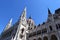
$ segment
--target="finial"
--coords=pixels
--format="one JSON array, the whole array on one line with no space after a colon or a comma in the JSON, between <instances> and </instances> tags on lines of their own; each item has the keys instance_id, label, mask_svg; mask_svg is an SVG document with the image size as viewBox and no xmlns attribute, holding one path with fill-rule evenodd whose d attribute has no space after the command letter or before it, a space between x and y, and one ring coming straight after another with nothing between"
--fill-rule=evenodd
<instances>
[{"instance_id":1,"label":"finial","mask_svg":"<svg viewBox=\"0 0 60 40\"><path fill-rule=\"evenodd\" d=\"M48 7L48 14L52 14L51 13L49 9Z\"/></svg>"},{"instance_id":2,"label":"finial","mask_svg":"<svg viewBox=\"0 0 60 40\"><path fill-rule=\"evenodd\" d=\"M12 23L12 17L9 22L10 23Z\"/></svg>"},{"instance_id":3,"label":"finial","mask_svg":"<svg viewBox=\"0 0 60 40\"><path fill-rule=\"evenodd\" d=\"M25 7L21 16L22 17L26 17L26 7Z\"/></svg>"},{"instance_id":4,"label":"finial","mask_svg":"<svg viewBox=\"0 0 60 40\"><path fill-rule=\"evenodd\" d=\"M26 7L25 5L24 11L26 11Z\"/></svg>"},{"instance_id":5,"label":"finial","mask_svg":"<svg viewBox=\"0 0 60 40\"><path fill-rule=\"evenodd\" d=\"M30 19L32 19L30 14L29 20Z\"/></svg>"}]
</instances>

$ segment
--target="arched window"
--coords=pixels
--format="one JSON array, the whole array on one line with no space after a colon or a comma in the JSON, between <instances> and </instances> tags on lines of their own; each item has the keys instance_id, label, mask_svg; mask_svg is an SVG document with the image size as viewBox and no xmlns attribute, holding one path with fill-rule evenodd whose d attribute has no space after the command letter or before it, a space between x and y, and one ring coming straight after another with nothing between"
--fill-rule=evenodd
<instances>
[{"instance_id":1,"label":"arched window","mask_svg":"<svg viewBox=\"0 0 60 40\"><path fill-rule=\"evenodd\" d=\"M50 40L58 40L56 36L54 35L52 35Z\"/></svg>"},{"instance_id":2,"label":"arched window","mask_svg":"<svg viewBox=\"0 0 60 40\"><path fill-rule=\"evenodd\" d=\"M32 39L35 40L37 39Z\"/></svg>"},{"instance_id":3,"label":"arched window","mask_svg":"<svg viewBox=\"0 0 60 40\"><path fill-rule=\"evenodd\" d=\"M39 36L38 40L42 40Z\"/></svg>"},{"instance_id":4,"label":"arched window","mask_svg":"<svg viewBox=\"0 0 60 40\"><path fill-rule=\"evenodd\" d=\"M43 40L48 40L48 37L43 37Z\"/></svg>"}]
</instances>

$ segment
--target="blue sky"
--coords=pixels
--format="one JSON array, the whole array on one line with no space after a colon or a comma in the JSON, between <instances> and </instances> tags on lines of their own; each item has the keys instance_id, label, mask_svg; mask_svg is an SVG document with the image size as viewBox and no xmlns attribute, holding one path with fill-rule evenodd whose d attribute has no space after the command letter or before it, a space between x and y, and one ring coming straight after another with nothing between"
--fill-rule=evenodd
<instances>
[{"instance_id":1,"label":"blue sky","mask_svg":"<svg viewBox=\"0 0 60 40\"><path fill-rule=\"evenodd\" d=\"M10 19L11 18L13 18L13 23L11 24L14 24L19 18L19 17L21 14L25 6L27 7L27 18L31 15L33 20L35 21L36 25L38 25L38 24L46 21L48 16L48 11L47 13L48 7L50 9L53 14L54 14L54 11L59 8L60 8L60 0L0 0L0 33L1 33Z\"/></svg>"}]
</instances>

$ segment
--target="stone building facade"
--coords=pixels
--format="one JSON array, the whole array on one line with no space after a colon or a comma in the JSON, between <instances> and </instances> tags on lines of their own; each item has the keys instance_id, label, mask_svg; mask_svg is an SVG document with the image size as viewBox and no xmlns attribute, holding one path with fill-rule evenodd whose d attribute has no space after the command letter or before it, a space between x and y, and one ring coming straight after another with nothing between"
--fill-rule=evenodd
<instances>
[{"instance_id":1,"label":"stone building facade","mask_svg":"<svg viewBox=\"0 0 60 40\"><path fill-rule=\"evenodd\" d=\"M27 20L26 15L26 8L25 8L22 13L22 14L19 18L17 22L12 26L11 22L12 24L12 19L10 20L3 31L0 36L0 40L60 40L60 8L54 11L56 12L53 14L51 13L49 9L48 10L48 17L46 22L43 22L43 24L35 25L34 21L30 16Z\"/></svg>"}]
</instances>

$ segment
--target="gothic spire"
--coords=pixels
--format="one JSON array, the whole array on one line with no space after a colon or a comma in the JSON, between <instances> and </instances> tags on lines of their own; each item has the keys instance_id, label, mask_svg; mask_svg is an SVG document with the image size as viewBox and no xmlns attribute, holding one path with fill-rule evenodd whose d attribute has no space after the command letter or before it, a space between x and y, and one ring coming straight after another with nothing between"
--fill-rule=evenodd
<instances>
[{"instance_id":1,"label":"gothic spire","mask_svg":"<svg viewBox=\"0 0 60 40\"><path fill-rule=\"evenodd\" d=\"M21 18L21 19L26 18L26 7L25 7L22 13Z\"/></svg>"},{"instance_id":2,"label":"gothic spire","mask_svg":"<svg viewBox=\"0 0 60 40\"><path fill-rule=\"evenodd\" d=\"M23 23L25 22L26 24L26 6L23 10L21 15L18 21L19 25L21 23Z\"/></svg>"},{"instance_id":3,"label":"gothic spire","mask_svg":"<svg viewBox=\"0 0 60 40\"><path fill-rule=\"evenodd\" d=\"M12 25L12 17L6 26L4 30L5 31L11 27Z\"/></svg>"}]
</instances>

